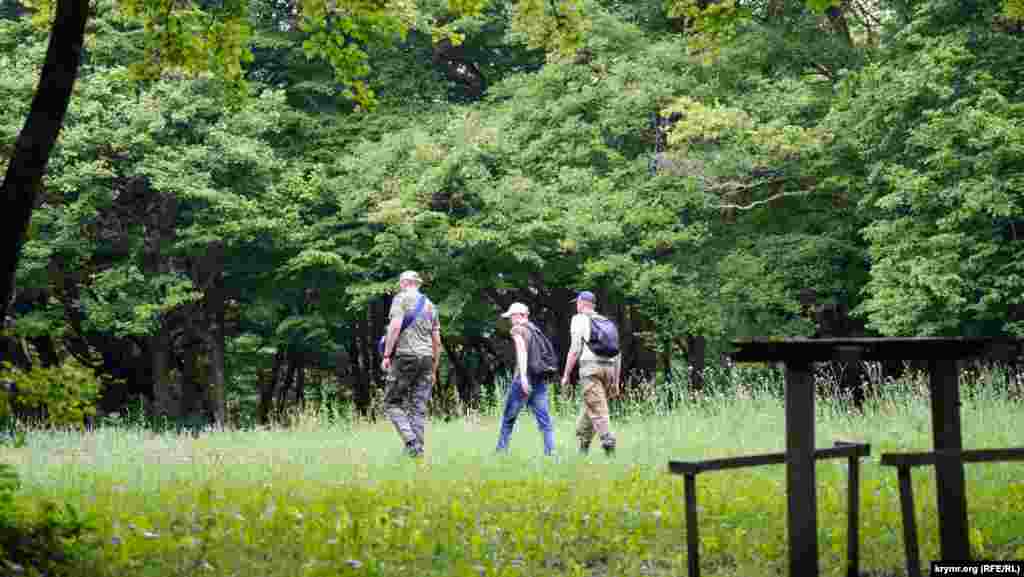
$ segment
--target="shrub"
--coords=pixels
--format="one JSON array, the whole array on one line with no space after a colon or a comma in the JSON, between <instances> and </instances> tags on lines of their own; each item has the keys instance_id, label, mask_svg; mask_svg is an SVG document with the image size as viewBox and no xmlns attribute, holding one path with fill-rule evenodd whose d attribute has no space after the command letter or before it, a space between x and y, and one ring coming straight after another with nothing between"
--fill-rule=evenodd
<instances>
[{"instance_id":1,"label":"shrub","mask_svg":"<svg viewBox=\"0 0 1024 577\"><path fill-rule=\"evenodd\" d=\"M0 394L0 419L15 414L27 413L39 415L46 425L58 427L82 427L86 417L95 415L97 402L100 396L101 382L94 370L85 366L73 357L68 357L61 364L48 367L42 366L37 362L29 369L18 367L6 361L0 364L0 382L12 383L14 388L7 394Z\"/></svg>"},{"instance_id":2,"label":"shrub","mask_svg":"<svg viewBox=\"0 0 1024 577\"><path fill-rule=\"evenodd\" d=\"M41 575L56 577L80 575L83 568L92 560L99 549L98 545L92 538L94 527L89 518L82 515L68 503L60 506L51 501L44 502L41 512L33 513L19 510L15 505L14 494L20 487L20 480L12 465L0 463L0 571L11 572L30 576Z\"/></svg>"}]
</instances>

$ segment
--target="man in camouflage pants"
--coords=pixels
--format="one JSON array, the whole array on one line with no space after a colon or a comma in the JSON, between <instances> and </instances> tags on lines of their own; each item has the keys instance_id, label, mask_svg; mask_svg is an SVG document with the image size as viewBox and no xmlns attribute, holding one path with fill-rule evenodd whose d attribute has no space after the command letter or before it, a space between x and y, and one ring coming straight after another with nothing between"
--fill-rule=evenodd
<instances>
[{"instance_id":1,"label":"man in camouflage pants","mask_svg":"<svg viewBox=\"0 0 1024 577\"><path fill-rule=\"evenodd\" d=\"M418 315L402 331L402 320L406 314L413 315L421 296L420 287L422 280L414 270L401 273L399 282L400 292L393 298L389 316L390 320L386 337L382 368L387 374L390 370L389 384L385 397L385 410L405 445L406 453L415 458L421 457L424 449L424 430L428 403L430 399L433 384L436 378L441 348L439 317L433 303L423 295L424 302Z\"/></svg>"},{"instance_id":2,"label":"man in camouflage pants","mask_svg":"<svg viewBox=\"0 0 1024 577\"><path fill-rule=\"evenodd\" d=\"M595 295L589 291L581 291L575 300L577 307L577 314L572 317L570 328L570 346L561 383L564 389L568 384L573 369L578 359L580 365L579 374L582 385L583 406L577 422L576 432L581 453L587 453L596 430L605 453L610 456L615 453L616 439L610 428L609 412L607 398L618 396L621 367L621 354L611 358L597 356L587 345L591 336L591 316L599 314L594 309Z\"/></svg>"}]
</instances>

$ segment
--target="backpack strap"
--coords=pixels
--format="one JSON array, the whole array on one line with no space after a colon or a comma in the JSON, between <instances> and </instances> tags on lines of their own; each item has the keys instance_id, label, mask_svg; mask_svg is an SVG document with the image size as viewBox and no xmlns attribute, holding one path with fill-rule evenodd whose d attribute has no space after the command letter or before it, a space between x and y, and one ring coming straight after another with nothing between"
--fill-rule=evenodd
<instances>
[{"instance_id":1,"label":"backpack strap","mask_svg":"<svg viewBox=\"0 0 1024 577\"><path fill-rule=\"evenodd\" d=\"M424 307L426 300L426 295L420 294L415 308L411 316L407 313L403 317L400 333L403 331L418 318Z\"/></svg>"},{"instance_id":2,"label":"backpack strap","mask_svg":"<svg viewBox=\"0 0 1024 577\"><path fill-rule=\"evenodd\" d=\"M403 316L399 334L399 338L402 332L418 318L423 310L426 300L426 296L420 293L415 309L411 314L407 313ZM382 335L378 343L378 352L383 356L385 351L387 334ZM396 342L394 346L397 350L397 336L396 338Z\"/></svg>"}]
</instances>

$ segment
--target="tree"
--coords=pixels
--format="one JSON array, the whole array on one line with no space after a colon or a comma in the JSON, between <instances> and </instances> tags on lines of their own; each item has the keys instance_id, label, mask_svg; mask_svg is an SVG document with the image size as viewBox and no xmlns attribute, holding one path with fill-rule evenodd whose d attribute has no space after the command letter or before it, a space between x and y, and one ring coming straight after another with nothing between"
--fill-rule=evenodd
<instances>
[{"instance_id":1,"label":"tree","mask_svg":"<svg viewBox=\"0 0 1024 577\"><path fill-rule=\"evenodd\" d=\"M838 137L835 146L834 176L864 188L860 207L874 216L863 230L873 259L864 299L858 310L877 331L889 335L1024 335L1024 255L1020 243L1024 209L1024 190L1021 179L1022 122L1019 67L1012 65L1023 46L1020 35L992 25L999 16L995 5L968 12L965 3L934 1L910 25L886 61L871 65L844 82L827 124Z\"/></svg>"},{"instance_id":2,"label":"tree","mask_svg":"<svg viewBox=\"0 0 1024 577\"><path fill-rule=\"evenodd\" d=\"M0 236L0 322L6 318L19 256L49 157L62 124L81 60L86 25L90 9L89 0L54 0L37 3L38 19L45 23L53 13L49 48L31 110L19 136L2 184L2 196L14 214L14 224ZM324 59L331 64L339 81L349 86L344 94L365 107L373 104L373 94L361 79L368 72L366 44L392 42L396 36L403 36L423 18L422 26L439 37L455 42L462 40L454 22L459 17L478 16L486 6L487 0L452 0L432 13L418 13L414 3L404 0L379 3L350 0L338 1L317 0L301 3L299 28L309 36L302 44L307 56ZM119 4L126 16L139 19L146 29L144 59L133 67L141 78L157 78L163 71L179 69L191 73L211 71L244 93L243 64L252 58L249 46L248 4L243 0L234 0L207 7L192 3L170 3L154 0L133 0ZM572 50L586 24L577 0L561 0L553 4L536 0L520 0L514 7L525 37L533 46ZM440 17L445 15L446 24L437 24Z\"/></svg>"},{"instance_id":3,"label":"tree","mask_svg":"<svg viewBox=\"0 0 1024 577\"><path fill-rule=\"evenodd\" d=\"M57 0L56 14L37 90L23 128L16 141L0 190L0 195L13 218L0 234L0 326L6 324L7 311L13 291L18 260L50 155L62 125L82 57L84 35L89 9L89 0Z\"/></svg>"}]
</instances>

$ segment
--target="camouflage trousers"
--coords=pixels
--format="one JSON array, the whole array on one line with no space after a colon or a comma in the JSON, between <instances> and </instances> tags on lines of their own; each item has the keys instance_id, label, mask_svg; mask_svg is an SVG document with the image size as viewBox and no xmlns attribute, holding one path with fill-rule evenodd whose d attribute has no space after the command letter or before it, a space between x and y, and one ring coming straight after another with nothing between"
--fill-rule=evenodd
<instances>
[{"instance_id":1,"label":"camouflage trousers","mask_svg":"<svg viewBox=\"0 0 1024 577\"><path fill-rule=\"evenodd\" d=\"M385 411L411 455L417 456L422 453L424 444L424 432L427 413L427 405L430 399L433 382L433 359L429 356L403 356L395 356L392 366L385 398Z\"/></svg>"},{"instance_id":2,"label":"camouflage trousers","mask_svg":"<svg viewBox=\"0 0 1024 577\"><path fill-rule=\"evenodd\" d=\"M595 433L599 436L602 446L606 452L610 453L615 450L616 440L610 429L610 423L607 393L615 383L614 365L593 361L580 363L580 379L582 386L583 403L581 412L577 420L576 431L580 450L584 452L588 451Z\"/></svg>"}]
</instances>

